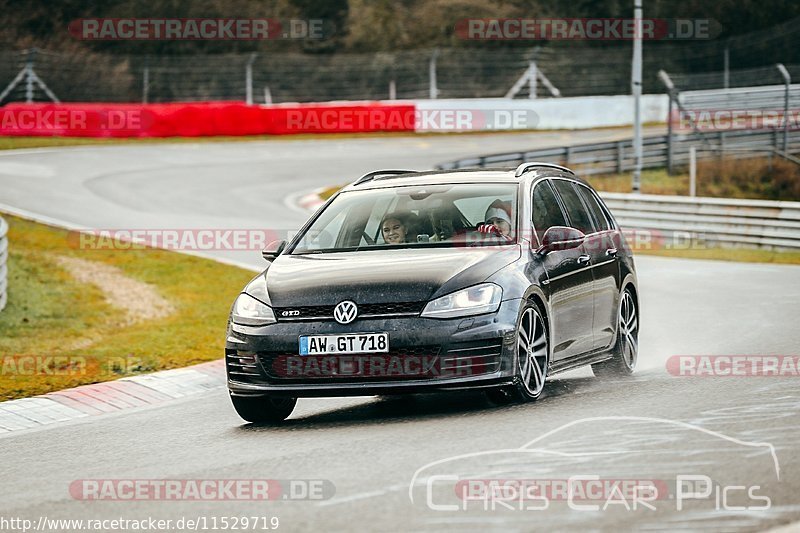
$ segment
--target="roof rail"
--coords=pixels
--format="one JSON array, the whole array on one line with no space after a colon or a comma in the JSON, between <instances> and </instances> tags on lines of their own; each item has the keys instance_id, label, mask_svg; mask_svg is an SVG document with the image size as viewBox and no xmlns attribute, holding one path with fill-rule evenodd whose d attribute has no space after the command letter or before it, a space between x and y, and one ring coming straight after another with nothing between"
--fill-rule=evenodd
<instances>
[{"instance_id":1,"label":"roof rail","mask_svg":"<svg viewBox=\"0 0 800 533\"><path fill-rule=\"evenodd\" d=\"M574 172L570 169L566 167L553 163L547 162L524 162L518 166L515 173L515 177L520 177L527 172L537 167L541 167L552 168L564 171L574 175Z\"/></svg>"},{"instance_id":2,"label":"roof rail","mask_svg":"<svg viewBox=\"0 0 800 533\"><path fill-rule=\"evenodd\" d=\"M419 172L414 170L392 169L385 169L383 170L379 170L373 171L363 175L357 180L353 184L353 186L356 186L366 182L371 181L382 175L399 175L411 173L415 173Z\"/></svg>"}]
</instances>

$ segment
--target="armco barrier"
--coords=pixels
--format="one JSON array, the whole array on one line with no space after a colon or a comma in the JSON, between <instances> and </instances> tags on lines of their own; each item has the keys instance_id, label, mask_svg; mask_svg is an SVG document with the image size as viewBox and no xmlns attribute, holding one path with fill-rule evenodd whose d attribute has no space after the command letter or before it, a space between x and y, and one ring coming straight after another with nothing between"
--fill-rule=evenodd
<instances>
[{"instance_id":1,"label":"armco barrier","mask_svg":"<svg viewBox=\"0 0 800 533\"><path fill-rule=\"evenodd\" d=\"M558 163L580 170L581 175L591 175L628 172L635 167L633 140L626 139L612 142L591 143L475 156L438 164L437 168L444 169L507 166L515 166L526 161L538 161ZM668 135L643 137L643 168L654 168L665 167L668 163L671 150L673 163L681 165L688 163L690 146L696 146L698 159L710 159L718 156L721 151L731 158L757 157L771 155L784 134L778 130L740 130L674 135L671 149ZM789 153L800 153L800 130L789 131L788 142Z\"/></svg>"},{"instance_id":2,"label":"armco barrier","mask_svg":"<svg viewBox=\"0 0 800 533\"><path fill-rule=\"evenodd\" d=\"M644 229L663 233L684 232L694 238L706 242L724 245L800 250L800 202L731 199L612 193L600 193L622 227L626 229Z\"/></svg>"},{"instance_id":3,"label":"armco barrier","mask_svg":"<svg viewBox=\"0 0 800 533\"><path fill-rule=\"evenodd\" d=\"M8 252L8 240L7 236L8 226L4 219L0 217L0 311L3 310L7 302L7 261L9 253Z\"/></svg>"},{"instance_id":4,"label":"armco barrier","mask_svg":"<svg viewBox=\"0 0 800 533\"><path fill-rule=\"evenodd\" d=\"M92 104L72 103L50 104L10 104L0 109L0 135L27 136L114 137L175 137L273 135L312 133L353 133L391 131L414 131L414 103L363 102L320 104L300 104L265 106L250 106L240 102L209 102L203 103L160 104Z\"/></svg>"}]
</instances>

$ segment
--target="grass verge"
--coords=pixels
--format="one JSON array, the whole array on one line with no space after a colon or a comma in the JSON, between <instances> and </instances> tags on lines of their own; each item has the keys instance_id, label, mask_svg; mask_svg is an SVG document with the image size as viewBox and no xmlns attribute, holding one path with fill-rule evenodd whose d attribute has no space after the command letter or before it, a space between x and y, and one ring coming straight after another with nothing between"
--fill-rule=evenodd
<instances>
[{"instance_id":1,"label":"grass verge","mask_svg":"<svg viewBox=\"0 0 800 533\"><path fill-rule=\"evenodd\" d=\"M751 158L753 159L732 159L699 161L697 169L697 195L703 197L737 198L796 201L800 200L800 167L782 159ZM641 192L647 194L674 195L689 195L689 175L687 169L678 169L675 175L670 176L665 168L642 170ZM617 192L631 192L631 173L585 177L598 191Z\"/></svg>"},{"instance_id":2,"label":"grass verge","mask_svg":"<svg viewBox=\"0 0 800 533\"><path fill-rule=\"evenodd\" d=\"M333 140L353 138L414 137L469 136L512 134L522 135L540 133L550 133L568 130L516 130L512 131L492 131L414 132L375 132L353 133L313 133L282 135L220 136L188 137L167 137L161 138L155 137L107 138L26 136L28 137L6 136L0 136L0 150L40 148L93 145L146 144L224 142L245 142L279 140L283 141L302 140ZM612 130L621 128L601 128L605 130Z\"/></svg>"},{"instance_id":3,"label":"grass verge","mask_svg":"<svg viewBox=\"0 0 800 533\"><path fill-rule=\"evenodd\" d=\"M20 398L84 384L115 379L123 376L181 367L220 358L223 354L225 326L230 305L241 287L253 276L252 272L200 258L157 249L119 250L81 250L70 247L66 231L3 214L9 224L8 305L0 314L0 400ZM109 304L100 289L94 285L76 281L58 265L58 256L69 256L116 267L127 277L149 284L176 310L165 318L126 324L124 311Z\"/></svg>"},{"instance_id":4,"label":"grass verge","mask_svg":"<svg viewBox=\"0 0 800 533\"><path fill-rule=\"evenodd\" d=\"M760 263L787 264L800 264L800 252L788 251L778 251L762 249L736 248L701 248L646 250L636 250L634 255L646 255L666 257L674 257L691 259L714 260Z\"/></svg>"}]
</instances>

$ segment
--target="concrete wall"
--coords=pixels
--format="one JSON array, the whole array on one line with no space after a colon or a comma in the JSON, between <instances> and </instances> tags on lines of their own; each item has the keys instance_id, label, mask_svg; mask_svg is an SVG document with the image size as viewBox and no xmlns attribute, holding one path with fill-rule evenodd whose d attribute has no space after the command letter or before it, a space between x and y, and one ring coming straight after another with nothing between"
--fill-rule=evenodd
<instances>
[{"instance_id":1,"label":"concrete wall","mask_svg":"<svg viewBox=\"0 0 800 533\"><path fill-rule=\"evenodd\" d=\"M442 131L485 131L531 129L576 129L633 125L633 97L629 95L599 96L527 99L506 99L502 98L480 99L458 99L416 100L416 132ZM642 96L642 116L644 122L666 122L668 113L668 96L659 94Z\"/></svg>"}]
</instances>

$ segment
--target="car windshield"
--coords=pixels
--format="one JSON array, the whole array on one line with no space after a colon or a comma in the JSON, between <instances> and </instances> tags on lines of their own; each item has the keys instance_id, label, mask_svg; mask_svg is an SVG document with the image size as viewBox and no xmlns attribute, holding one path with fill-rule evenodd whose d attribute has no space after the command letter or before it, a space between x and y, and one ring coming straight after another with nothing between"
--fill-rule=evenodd
<instances>
[{"instance_id":1,"label":"car windshield","mask_svg":"<svg viewBox=\"0 0 800 533\"><path fill-rule=\"evenodd\" d=\"M408 247L444 247L460 245L502 245L516 243L517 185L509 183L490 184L482 183L463 184L420 185L344 192L338 195L305 232L299 237L291 253L297 254Z\"/></svg>"}]
</instances>

